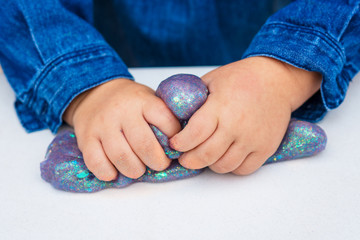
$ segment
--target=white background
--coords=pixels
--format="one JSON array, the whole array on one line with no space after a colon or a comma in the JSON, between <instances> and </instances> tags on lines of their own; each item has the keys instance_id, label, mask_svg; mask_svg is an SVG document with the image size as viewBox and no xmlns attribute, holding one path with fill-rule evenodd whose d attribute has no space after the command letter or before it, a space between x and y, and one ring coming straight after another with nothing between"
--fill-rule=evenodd
<instances>
[{"instance_id":1,"label":"white background","mask_svg":"<svg viewBox=\"0 0 360 240\"><path fill-rule=\"evenodd\" d=\"M329 113L319 125L328 133L328 144L325 151L311 158L268 165L251 175L244 177L229 175L220 175L207 171L201 175L190 179L163 184L137 183L123 189L110 189L91 194L80 194L58 191L40 177L40 163L43 159L47 147L54 137L48 130L27 134L20 125L13 107L14 95L4 77L0 72L0 240L33 239L89 239L275 239L360 239L360 163L359 128L360 76L352 83L344 103L337 109ZM153 69L130 69L136 80L155 88L160 81L173 74L182 72L196 74L200 76L213 68L157 68Z\"/></svg>"}]
</instances>

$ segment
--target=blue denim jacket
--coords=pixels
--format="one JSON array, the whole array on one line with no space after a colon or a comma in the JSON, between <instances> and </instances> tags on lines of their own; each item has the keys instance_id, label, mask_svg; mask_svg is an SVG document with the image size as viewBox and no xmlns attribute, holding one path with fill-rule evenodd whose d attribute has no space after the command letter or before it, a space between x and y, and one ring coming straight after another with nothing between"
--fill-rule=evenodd
<instances>
[{"instance_id":1,"label":"blue denim jacket","mask_svg":"<svg viewBox=\"0 0 360 240\"><path fill-rule=\"evenodd\" d=\"M1 2L0 15L0 62L9 81L16 94L15 106L21 122L28 131L50 128L55 133L62 122L62 115L67 106L79 93L117 77L132 78L126 67L205 65L222 65L250 56L269 56L307 70L320 72L323 77L321 91L292 114L297 117L312 121L319 121L328 110L335 108L343 101L350 81L360 68L360 0L300 0L291 2L282 0L259 0L255 1L239 0L171 0L167 1L129 0L14 0Z\"/></svg>"}]
</instances>

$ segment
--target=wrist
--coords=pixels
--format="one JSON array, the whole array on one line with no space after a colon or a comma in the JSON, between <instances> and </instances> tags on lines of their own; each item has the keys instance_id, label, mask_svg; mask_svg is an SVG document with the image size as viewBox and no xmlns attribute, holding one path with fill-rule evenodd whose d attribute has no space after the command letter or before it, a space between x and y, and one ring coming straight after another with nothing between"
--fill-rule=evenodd
<instances>
[{"instance_id":1,"label":"wrist","mask_svg":"<svg viewBox=\"0 0 360 240\"><path fill-rule=\"evenodd\" d=\"M71 126L74 127L75 117L76 114L81 105L83 105L82 103L86 101L86 99L92 98L90 102L94 103L97 101L97 97L95 96L95 98L90 96L90 95L94 95L100 94L107 95L109 90L113 89L115 84L119 83L121 80L122 87L124 88L129 82L130 84L134 83L134 81L124 78L117 78L97 86L82 93L75 97L68 106L64 113L62 117L65 122Z\"/></svg>"},{"instance_id":2,"label":"wrist","mask_svg":"<svg viewBox=\"0 0 360 240\"><path fill-rule=\"evenodd\" d=\"M91 89L82 93L73 99L66 109L62 117L63 119L68 125L73 126L74 126L73 119L74 114L76 110L80 104L84 99Z\"/></svg>"},{"instance_id":3,"label":"wrist","mask_svg":"<svg viewBox=\"0 0 360 240\"><path fill-rule=\"evenodd\" d=\"M292 111L294 111L302 105L307 100L317 92L320 88L322 77L321 73L308 71L294 66L273 58L267 57L252 57L248 60L256 61L256 65L260 67L266 68L268 73L274 75L269 79L272 79L268 84L275 86L279 89L280 93L289 103Z\"/></svg>"},{"instance_id":4,"label":"wrist","mask_svg":"<svg viewBox=\"0 0 360 240\"><path fill-rule=\"evenodd\" d=\"M289 73L288 76L294 87L289 91L291 103L292 111L294 111L302 105L320 89L322 79L322 75L318 72L310 71L305 70L283 62L281 62L283 66L287 69Z\"/></svg>"}]
</instances>

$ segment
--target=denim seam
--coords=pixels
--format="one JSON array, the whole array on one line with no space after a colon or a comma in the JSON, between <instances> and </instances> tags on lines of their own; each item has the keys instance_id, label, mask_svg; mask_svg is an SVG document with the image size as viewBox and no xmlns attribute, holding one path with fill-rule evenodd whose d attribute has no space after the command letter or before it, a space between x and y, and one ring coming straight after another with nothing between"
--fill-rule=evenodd
<instances>
[{"instance_id":1,"label":"denim seam","mask_svg":"<svg viewBox=\"0 0 360 240\"><path fill-rule=\"evenodd\" d=\"M342 36L346 30L348 25L349 25L351 21L355 14L359 11L360 5L360 3L358 3L351 13L351 18L349 18L347 24L346 23L346 27L343 28L340 34L340 36Z\"/></svg>"},{"instance_id":2,"label":"denim seam","mask_svg":"<svg viewBox=\"0 0 360 240\"><path fill-rule=\"evenodd\" d=\"M45 64L44 58L41 52L38 44L36 40L31 27L29 26L28 25L29 32L31 36L31 38L38 53L40 57L41 63L44 64ZM27 22L26 24L28 24Z\"/></svg>"},{"instance_id":3,"label":"denim seam","mask_svg":"<svg viewBox=\"0 0 360 240\"><path fill-rule=\"evenodd\" d=\"M63 63L64 63L69 60L79 58L86 55L87 54L99 52L99 51L104 50L109 51L110 49L109 47L96 45L90 45L89 47L81 49L66 53L55 58L46 65L41 72L36 78L33 91L32 96L31 95L28 102L28 106L31 107L37 95L37 90L43 81L51 71L54 67L58 66ZM99 56L91 56L82 60L88 60L92 58L96 58ZM110 56L114 56L114 54L110 54L112 55L107 55Z\"/></svg>"},{"instance_id":4,"label":"denim seam","mask_svg":"<svg viewBox=\"0 0 360 240\"><path fill-rule=\"evenodd\" d=\"M56 92L54 93L53 97L49 99L49 103L51 106L51 104L54 100L54 99L58 98L56 96L59 92L60 91L62 90L63 86L62 84L62 86L58 88ZM131 75L123 74L116 75L118 74L115 75L113 75L106 77L105 78L105 79L113 77L118 77L120 76L133 79ZM113 58L113 56L98 56L90 59L93 60L94 60L106 58ZM87 87L86 85L83 87ZM89 60L88 58L87 60Z\"/></svg>"},{"instance_id":5,"label":"denim seam","mask_svg":"<svg viewBox=\"0 0 360 240\"><path fill-rule=\"evenodd\" d=\"M91 88L101 84L105 82L110 80L111 79L122 77L131 79L133 78L129 75L125 74L116 74L112 75L104 77L95 83L85 85L81 86L83 87L83 90L78 93L80 94L85 91ZM64 88L59 88L54 94L54 95L49 101L49 105L52 105L53 101L57 99L56 95ZM76 97L76 96L72 98L70 99L72 99Z\"/></svg>"},{"instance_id":6,"label":"denim seam","mask_svg":"<svg viewBox=\"0 0 360 240\"><path fill-rule=\"evenodd\" d=\"M35 47L36 51L38 54L40 58L42 64L45 64L44 59L42 55L39 47L35 39L35 37L32 30L31 26L29 25L27 16L25 14L25 10L24 12L23 5L25 4L21 3L23 4L19 4L19 8L21 9L21 14L23 17L28 30Z\"/></svg>"},{"instance_id":7,"label":"denim seam","mask_svg":"<svg viewBox=\"0 0 360 240\"><path fill-rule=\"evenodd\" d=\"M274 26L281 28L289 29L297 31L299 31L311 34L319 37L331 46L334 46L334 49L338 54L341 58L342 62L345 63L346 56L345 55L343 50L339 45L338 41L330 35L325 32L320 31L316 29L304 27L305 26L292 25L292 24L277 22L273 22L268 24L267 24L263 27L265 28L269 27Z\"/></svg>"}]
</instances>

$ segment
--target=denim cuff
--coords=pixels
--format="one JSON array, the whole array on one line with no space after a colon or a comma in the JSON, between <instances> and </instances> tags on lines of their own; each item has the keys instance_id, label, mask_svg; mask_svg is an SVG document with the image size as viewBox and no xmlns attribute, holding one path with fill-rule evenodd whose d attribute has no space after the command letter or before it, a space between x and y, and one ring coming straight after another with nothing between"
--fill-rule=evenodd
<instances>
[{"instance_id":1,"label":"denim cuff","mask_svg":"<svg viewBox=\"0 0 360 240\"><path fill-rule=\"evenodd\" d=\"M346 59L343 49L336 39L325 33L312 28L295 25L289 23L277 22L273 22L265 24L255 37L249 47L244 54L243 58L258 56L264 56L271 57L308 71L313 71L320 72L323 78L321 85L320 92L317 93L292 114L293 116L304 120L315 122L323 118L327 111L335 108L340 105L344 99L350 78L345 74L341 74Z\"/></svg>"},{"instance_id":2,"label":"denim cuff","mask_svg":"<svg viewBox=\"0 0 360 240\"><path fill-rule=\"evenodd\" d=\"M133 79L126 66L114 50L107 46L88 46L88 47L72 52L60 56L47 63L35 78L30 90L19 95L15 103L15 108L23 126L29 132L48 128L55 133L61 125L63 121L62 116L65 110L70 103L76 96L85 91L98 85L116 78L124 78Z\"/></svg>"}]
</instances>

